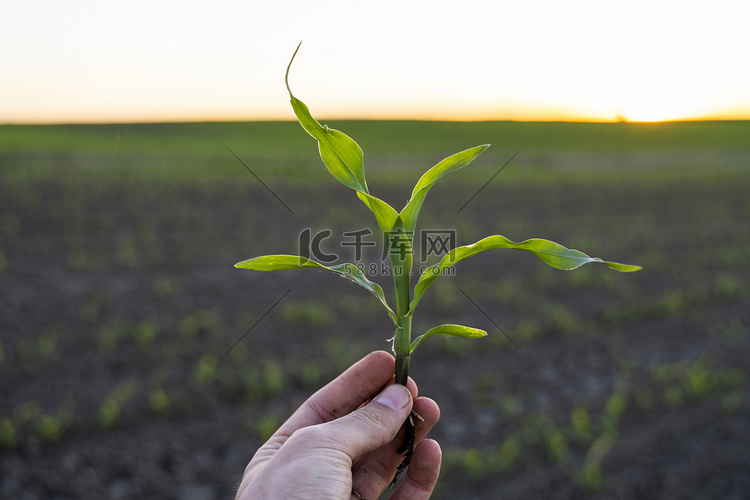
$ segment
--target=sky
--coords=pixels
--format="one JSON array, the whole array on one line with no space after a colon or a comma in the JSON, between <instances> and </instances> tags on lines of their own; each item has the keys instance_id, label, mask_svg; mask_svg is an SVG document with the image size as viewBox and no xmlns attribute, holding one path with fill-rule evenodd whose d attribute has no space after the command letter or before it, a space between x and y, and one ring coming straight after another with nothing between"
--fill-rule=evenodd
<instances>
[{"instance_id":1,"label":"sky","mask_svg":"<svg viewBox=\"0 0 750 500\"><path fill-rule=\"evenodd\" d=\"M705 118L750 119L750 65L747 61L750 44L750 3L746 0L591 0L388 0L361 2L354 0L291 0L199 1L131 0L127 2L14 0L0 8L0 123L112 122L294 119L284 81L286 67L299 42L303 42L290 73L290 87L318 118L489 120L614 120L649 121Z\"/></svg>"}]
</instances>

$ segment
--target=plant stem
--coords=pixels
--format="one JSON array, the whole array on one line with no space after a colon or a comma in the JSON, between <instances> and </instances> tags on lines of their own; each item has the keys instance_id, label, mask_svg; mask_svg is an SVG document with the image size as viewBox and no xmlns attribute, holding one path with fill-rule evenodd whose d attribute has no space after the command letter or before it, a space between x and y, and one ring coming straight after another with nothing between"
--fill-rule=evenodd
<instances>
[{"instance_id":1,"label":"plant stem","mask_svg":"<svg viewBox=\"0 0 750 500\"><path fill-rule=\"evenodd\" d=\"M396 359L395 374L396 383L407 386L411 337L411 317L410 313L411 291L411 273L413 262L411 240L406 232L402 220L397 216L391 231L384 232L384 243L389 255L395 290L397 326L393 344L393 353Z\"/></svg>"},{"instance_id":2,"label":"plant stem","mask_svg":"<svg viewBox=\"0 0 750 500\"><path fill-rule=\"evenodd\" d=\"M399 325L396 330L394 341L395 369L395 382L404 386L407 386L410 358L411 315L402 314L401 302L399 299L398 323ZM409 466L414 449L416 438L415 426L412 416L414 413L413 410L404 423L405 431L403 442L397 450L398 454L403 455L403 458L390 484L391 489L396 485L400 476L405 470ZM407 307L408 312L408 302L406 302Z\"/></svg>"},{"instance_id":3,"label":"plant stem","mask_svg":"<svg viewBox=\"0 0 750 500\"><path fill-rule=\"evenodd\" d=\"M411 322L411 316L403 316L399 315L399 326L396 331L394 345L395 356L396 360L395 369L395 382L402 385L406 386L407 384L410 360L410 356Z\"/></svg>"},{"instance_id":4,"label":"plant stem","mask_svg":"<svg viewBox=\"0 0 750 500\"><path fill-rule=\"evenodd\" d=\"M410 313L411 291L411 271L413 261L411 243L401 227L398 236L400 242L408 251L401 254L397 252L391 253L391 264L393 273L397 307L397 326L394 338L395 374L395 382L407 387L410 360L411 338L411 323L412 317ZM411 414L404 423L405 433L403 442L396 452L404 456L398 467L389 488L395 487L399 477L409 465L413 454L416 438L415 425ZM389 248L402 249L401 245Z\"/></svg>"},{"instance_id":5,"label":"plant stem","mask_svg":"<svg viewBox=\"0 0 750 500\"><path fill-rule=\"evenodd\" d=\"M391 257L396 295L398 326L396 330L394 342L394 354L396 358L395 377L397 383L406 386L408 375L410 356L411 332L411 317L410 313L411 291L411 282L410 278L412 261L410 247L408 257L400 259L396 255Z\"/></svg>"}]
</instances>

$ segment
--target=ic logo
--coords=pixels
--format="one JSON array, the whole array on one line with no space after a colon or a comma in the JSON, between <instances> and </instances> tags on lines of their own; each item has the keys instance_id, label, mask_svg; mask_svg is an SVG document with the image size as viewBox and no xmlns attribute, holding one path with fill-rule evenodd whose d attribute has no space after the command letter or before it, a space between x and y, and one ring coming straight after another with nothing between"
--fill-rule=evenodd
<instances>
[{"instance_id":1,"label":"ic logo","mask_svg":"<svg viewBox=\"0 0 750 500\"><path fill-rule=\"evenodd\" d=\"M321 245L323 240L331 236L332 232L330 229L319 231L313 236L311 228L306 228L299 234L299 255L304 258L316 260L325 264L329 264L337 260L337 255L333 254L327 254L322 250Z\"/></svg>"}]
</instances>

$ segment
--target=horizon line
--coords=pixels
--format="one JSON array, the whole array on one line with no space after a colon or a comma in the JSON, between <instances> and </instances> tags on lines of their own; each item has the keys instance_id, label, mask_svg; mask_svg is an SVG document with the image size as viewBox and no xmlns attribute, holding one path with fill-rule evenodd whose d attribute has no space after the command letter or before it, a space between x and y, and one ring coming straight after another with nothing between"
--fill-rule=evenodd
<instances>
[{"instance_id":1,"label":"horizon line","mask_svg":"<svg viewBox=\"0 0 750 500\"><path fill-rule=\"evenodd\" d=\"M658 120L650 120L590 118L531 118L527 119L517 118L469 118L465 119L453 117L441 118L416 117L412 118L404 117L334 117L318 119L319 122L423 122L446 123L559 123L622 124L656 124L679 123L712 122L739 122L750 121L750 117L697 117L677 118ZM183 124L229 123L297 123L296 118L272 118L268 117L250 118L205 118L199 117L182 119L165 117L164 119L105 120L88 120L12 121L0 121L0 126L61 126L116 125Z\"/></svg>"}]
</instances>

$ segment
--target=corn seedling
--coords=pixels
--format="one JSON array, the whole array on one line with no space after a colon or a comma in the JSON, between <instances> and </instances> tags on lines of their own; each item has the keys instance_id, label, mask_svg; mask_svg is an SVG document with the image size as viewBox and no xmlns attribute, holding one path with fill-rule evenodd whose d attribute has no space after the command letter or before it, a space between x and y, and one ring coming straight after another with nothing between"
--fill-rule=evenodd
<instances>
[{"instance_id":1,"label":"corn seedling","mask_svg":"<svg viewBox=\"0 0 750 500\"><path fill-rule=\"evenodd\" d=\"M216 374L216 370L218 365L218 358L212 354L204 354L198 361L194 373L194 379L200 384L205 384L213 380Z\"/></svg>"},{"instance_id":2,"label":"corn seedling","mask_svg":"<svg viewBox=\"0 0 750 500\"><path fill-rule=\"evenodd\" d=\"M15 449L17 442L17 434L16 427L9 418L0 419L0 450L10 450Z\"/></svg>"},{"instance_id":3,"label":"corn seedling","mask_svg":"<svg viewBox=\"0 0 750 500\"><path fill-rule=\"evenodd\" d=\"M4 273L8 266L8 259L0 246L0 274Z\"/></svg>"},{"instance_id":4,"label":"corn seedling","mask_svg":"<svg viewBox=\"0 0 750 500\"><path fill-rule=\"evenodd\" d=\"M148 396L148 404L151 414L155 416L163 416L168 413L171 405L169 397L164 389L153 389Z\"/></svg>"},{"instance_id":5,"label":"corn seedling","mask_svg":"<svg viewBox=\"0 0 750 500\"><path fill-rule=\"evenodd\" d=\"M54 329L50 329L41 334L37 339L35 349L37 356L41 359L47 360L54 359L57 355L57 346L59 338L59 334Z\"/></svg>"},{"instance_id":6,"label":"corn seedling","mask_svg":"<svg viewBox=\"0 0 750 500\"><path fill-rule=\"evenodd\" d=\"M254 428L255 433L260 439L264 441L269 439L275 432L279 425L279 419L272 415L269 415L262 418L255 423Z\"/></svg>"},{"instance_id":7,"label":"corn seedling","mask_svg":"<svg viewBox=\"0 0 750 500\"><path fill-rule=\"evenodd\" d=\"M121 341L125 340L128 336L128 332L130 327L124 320L118 319L113 324L105 326L98 334L97 341L99 351L104 352L114 352Z\"/></svg>"},{"instance_id":8,"label":"corn seedling","mask_svg":"<svg viewBox=\"0 0 750 500\"><path fill-rule=\"evenodd\" d=\"M155 297L159 300L166 301L175 295L178 291L179 286L172 278L164 276L162 277L155 278L152 285L152 289Z\"/></svg>"},{"instance_id":9,"label":"corn seedling","mask_svg":"<svg viewBox=\"0 0 750 500\"><path fill-rule=\"evenodd\" d=\"M114 428L119 424L121 417L121 406L136 395L137 387L136 382L131 380L118 385L105 399L100 406L99 411L100 422L103 428L108 429Z\"/></svg>"},{"instance_id":10,"label":"corn seedling","mask_svg":"<svg viewBox=\"0 0 750 500\"><path fill-rule=\"evenodd\" d=\"M54 415L44 415L38 423L36 427L36 434L44 441L51 444L58 442L62 436L64 431L63 426L63 421Z\"/></svg>"},{"instance_id":11,"label":"corn seedling","mask_svg":"<svg viewBox=\"0 0 750 500\"><path fill-rule=\"evenodd\" d=\"M588 411L582 407L576 407L571 410L571 432L574 439L580 443L587 443L592 439L593 431L591 419Z\"/></svg>"},{"instance_id":12,"label":"corn seedling","mask_svg":"<svg viewBox=\"0 0 750 500\"><path fill-rule=\"evenodd\" d=\"M235 264L237 268L262 271L305 269L322 269L349 278L375 295L393 322L396 330L391 342L395 361L395 382L406 386L411 357L419 346L430 337L440 335L470 338L484 337L486 332L477 328L452 324L437 326L412 339L412 319L416 309L427 290L441 276L452 274L454 265L467 258L488 250L499 249L516 249L532 253L554 269L571 270L588 263L602 263L615 270L623 272L637 271L641 267L600 260L548 240L535 238L516 243L501 235L489 236L469 245L456 247L444 254L439 262L424 269L412 291L411 280L413 261L413 238L419 214L427 195L436 182L446 175L467 166L490 145L480 145L447 157L426 172L418 181L409 200L400 212L384 201L370 194L365 177L362 149L354 140L342 132L322 125L313 118L307 106L292 94L289 84L289 70L300 46L298 46L287 69L285 79L293 110L302 128L316 140L322 161L335 179L355 191L357 196L372 212L376 219L388 252L395 291L395 308L389 303L380 285L368 279L360 267L352 263L326 265L301 255L269 255L252 258ZM414 424L411 417L407 420L405 441L398 451L404 457L393 483L408 465L412 455L415 438Z\"/></svg>"},{"instance_id":13,"label":"corn seedling","mask_svg":"<svg viewBox=\"0 0 750 500\"><path fill-rule=\"evenodd\" d=\"M139 347L146 348L153 344L160 330L160 325L154 321L143 321L136 327L135 334L135 340Z\"/></svg>"},{"instance_id":14,"label":"corn seedling","mask_svg":"<svg viewBox=\"0 0 750 500\"><path fill-rule=\"evenodd\" d=\"M192 339L196 337L200 334L208 334L215 329L219 322L219 318L211 310L199 310L194 313L182 319L177 326L181 337L185 339Z\"/></svg>"}]
</instances>

